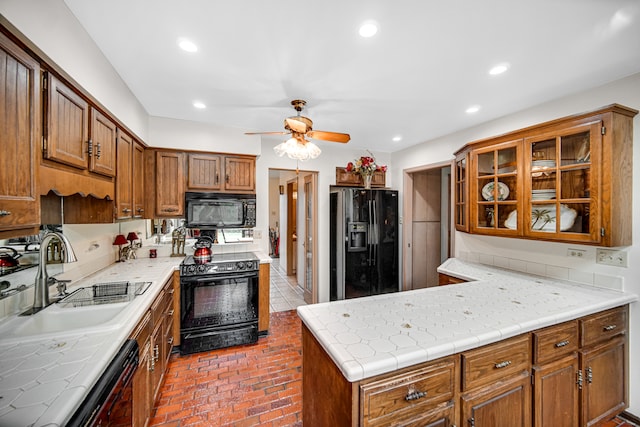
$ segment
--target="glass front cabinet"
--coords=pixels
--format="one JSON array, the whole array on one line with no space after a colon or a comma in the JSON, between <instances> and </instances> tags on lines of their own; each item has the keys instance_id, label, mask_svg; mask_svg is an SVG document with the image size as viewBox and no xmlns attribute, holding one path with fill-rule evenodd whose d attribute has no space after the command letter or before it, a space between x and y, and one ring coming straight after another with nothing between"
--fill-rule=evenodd
<instances>
[{"instance_id":1,"label":"glass front cabinet","mask_svg":"<svg viewBox=\"0 0 640 427\"><path fill-rule=\"evenodd\" d=\"M456 153L455 170L455 225L457 230L478 234L593 244L603 246L626 246L631 244L632 208L632 120L638 111L615 104L595 111L552 121L497 137L467 144Z\"/></svg>"}]
</instances>

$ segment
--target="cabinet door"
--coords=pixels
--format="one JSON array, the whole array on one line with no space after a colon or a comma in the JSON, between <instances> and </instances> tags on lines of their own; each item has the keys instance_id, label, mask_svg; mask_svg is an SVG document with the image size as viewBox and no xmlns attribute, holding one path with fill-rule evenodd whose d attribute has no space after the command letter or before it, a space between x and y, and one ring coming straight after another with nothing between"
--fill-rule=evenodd
<instances>
[{"instance_id":1,"label":"cabinet door","mask_svg":"<svg viewBox=\"0 0 640 427\"><path fill-rule=\"evenodd\" d=\"M534 427L579 427L579 391L576 382L578 371L578 357L576 353L557 361L540 366L534 366L533 370L534 380L534 410Z\"/></svg>"},{"instance_id":2,"label":"cabinet door","mask_svg":"<svg viewBox=\"0 0 640 427\"><path fill-rule=\"evenodd\" d=\"M531 412L530 379L528 371L511 380L497 387L493 384L484 387L474 392L462 394L462 424L471 427L527 427L531 425Z\"/></svg>"},{"instance_id":3,"label":"cabinet door","mask_svg":"<svg viewBox=\"0 0 640 427\"><path fill-rule=\"evenodd\" d=\"M88 168L89 150L88 134L89 112L88 103L70 88L64 84L51 74L47 74L48 93L47 102L47 134L44 158L85 170Z\"/></svg>"},{"instance_id":4,"label":"cabinet door","mask_svg":"<svg viewBox=\"0 0 640 427\"><path fill-rule=\"evenodd\" d=\"M255 192L255 159L252 158L225 156L225 190L228 191L251 192Z\"/></svg>"},{"instance_id":5,"label":"cabinet door","mask_svg":"<svg viewBox=\"0 0 640 427\"><path fill-rule=\"evenodd\" d=\"M597 202L603 195L599 194L601 132L602 122L598 120L593 122L570 127L551 133L525 139L525 152L524 171L525 183L523 229L526 236L548 239L548 238L588 243L598 243L600 239L601 220Z\"/></svg>"},{"instance_id":6,"label":"cabinet door","mask_svg":"<svg viewBox=\"0 0 640 427\"><path fill-rule=\"evenodd\" d=\"M2 94L2 101L0 105L0 120L3 128L0 134L0 144L2 151L0 158L0 231L30 226L34 227L40 225L40 198L36 188L37 177L36 152L40 137L40 110L39 103L40 71L38 63L0 33L0 90Z\"/></svg>"},{"instance_id":7,"label":"cabinet door","mask_svg":"<svg viewBox=\"0 0 640 427\"><path fill-rule=\"evenodd\" d=\"M609 419L626 409L628 405L627 384L626 385L628 361L626 359L626 338L622 336L602 345L594 348L583 350L581 354L581 369L583 378L582 395L582 426L592 426Z\"/></svg>"},{"instance_id":8,"label":"cabinet door","mask_svg":"<svg viewBox=\"0 0 640 427\"><path fill-rule=\"evenodd\" d=\"M110 177L116 176L116 158L117 136L116 125L109 119L94 108L91 108L91 136L89 145L91 149L89 167L89 171Z\"/></svg>"},{"instance_id":9,"label":"cabinet door","mask_svg":"<svg viewBox=\"0 0 640 427\"><path fill-rule=\"evenodd\" d=\"M151 395L150 406L152 409L155 405L155 401L161 386L164 373L163 365L164 361L163 352L163 321L155 323L155 327L150 339L150 353L152 370L151 368Z\"/></svg>"},{"instance_id":10,"label":"cabinet door","mask_svg":"<svg viewBox=\"0 0 640 427\"><path fill-rule=\"evenodd\" d=\"M455 163L454 178L455 204L454 208L455 222L455 226L457 230L467 232L469 231L469 213L467 167L467 153L464 153L462 156L457 158Z\"/></svg>"},{"instance_id":11,"label":"cabinet door","mask_svg":"<svg viewBox=\"0 0 640 427\"><path fill-rule=\"evenodd\" d=\"M195 190L220 190L222 186L221 167L221 156L216 155L193 153L188 153L188 173L187 188Z\"/></svg>"},{"instance_id":12,"label":"cabinet door","mask_svg":"<svg viewBox=\"0 0 640 427\"><path fill-rule=\"evenodd\" d=\"M480 149L472 150L470 157L472 176L470 191L470 223L471 229L474 233L508 236L516 236L520 234L522 229L521 194L521 182L518 178L519 170L518 165L521 161L521 140L517 140L494 145Z\"/></svg>"},{"instance_id":13,"label":"cabinet door","mask_svg":"<svg viewBox=\"0 0 640 427\"><path fill-rule=\"evenodd\" d=\"M156 151L156 213L161 216L182 216L184 213L184 197L185 187L184 164L184 154L179 152Z\"/></svg>"},{"instance_id":14,"label":"cabinet door","mask_svg":"<svg viewBox=\"0 0 640 427\"><path fill-rule=\"evenodd\" d=\"M152 408L149 403L151 401L150 397L151 377L151 367L150 360L149 343L147 340L145 345L140 348L139 364L133 377L133 427L145 427L150 416Z\"/></svg>"},{"instance_id":15,"label":"cabinet door","mask_svg":"<svg viewBox=\"0 0 640 427\"><path fill-rule=\"evenodd\" d=\"M133 216L136 218L144 217L145 206L144 199L145 201L144 186L145 173L144 162L144 146L136 141L134 141L133 152L133 170L132 174L133 178L132 189L133 193L132 197L133 201Z\"/></svg>"},{"instance_id":16,"label":"cabinet door","mask_svg":"<svg viewBox=\"0 0 640 427\"><path fill-rule=\"evenodd\" d=\"M118 131L117 159L116 194L116 219L128 219L132 218L132 164L133 147L134 141L130 136L119 130Z\"/></svg>"}]
</instances>

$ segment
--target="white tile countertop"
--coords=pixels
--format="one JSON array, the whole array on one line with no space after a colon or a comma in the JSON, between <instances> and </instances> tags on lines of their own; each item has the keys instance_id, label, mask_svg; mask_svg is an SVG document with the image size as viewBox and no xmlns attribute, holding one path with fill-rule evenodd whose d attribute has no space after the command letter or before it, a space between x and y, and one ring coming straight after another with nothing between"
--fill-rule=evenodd
<instances>
[{"instance_id":1,"label":"white tile countertop","mask_svg":"<svg viewBox=\"0 0 640 427\"><path fill-rule=\"evenodd\" d=\"M183 258L160 257L153 259L145 258L118 263L73 283L69 290L99 283L125 281L133 282L148 281L153 283L143 294L135 297L108 327L76 329L63 333L59 332L25 337L13 336L11 331L0 332L0 427L12 427L27 426L63 426L83 401L86 394L96 382L136 325L137 321L151 305L155 297L180 263ZM0 331L6 326L5 322L15 325L30 318L13 316L0 323Z\"/></svg>"},{"instance_id":2,"label":"white tile countertop","mask_svg":"<svg viewBox=\"0 0 640 427\"><path fill-rule=\"evenodd\" d=\"M634 294L555 280L449 258L437 271L471 281L466 283L297 307L298 315L341 371L348 381L353 382L413 365L495 342L527 332L633 302L638 300L638 296Z\"/></svg>"}]
</instances>

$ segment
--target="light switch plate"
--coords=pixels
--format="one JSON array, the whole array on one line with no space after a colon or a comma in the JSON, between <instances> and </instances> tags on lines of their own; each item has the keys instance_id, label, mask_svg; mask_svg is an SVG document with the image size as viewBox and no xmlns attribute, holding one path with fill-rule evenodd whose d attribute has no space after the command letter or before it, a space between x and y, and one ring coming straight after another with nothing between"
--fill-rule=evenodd
<instances>
[{"instance_id":1,"label":"light switch plate","mask_svg":"<svg viewBox=\"0 0 640 427\"><path fill-rule=\"evenodd\" d=\"M628 267L627 252L622 250L610 249L596 248L596 263L601 264L622 267Z\"/></svg>"}]
</instances>

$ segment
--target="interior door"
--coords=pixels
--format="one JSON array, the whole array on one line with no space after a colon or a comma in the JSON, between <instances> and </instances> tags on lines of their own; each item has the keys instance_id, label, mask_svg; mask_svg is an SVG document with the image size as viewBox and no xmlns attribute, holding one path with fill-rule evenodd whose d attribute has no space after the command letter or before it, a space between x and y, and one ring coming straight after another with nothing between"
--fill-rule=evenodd
<instances>
[{"instance_id":1,"label":"interior door","mask_svg":"<svg viewBox=\"0 0 640 427\"><path fill-rule=\"evenodd\" d=\"M304 301L309 304L316 303L318 298L317 285L317 242L317 176L315 172L304 176L304 189L303 193L304 199L304 215L305 233L303 242L304 248Z\"/></svg>"}]
</instances>

